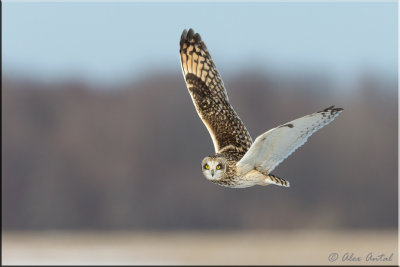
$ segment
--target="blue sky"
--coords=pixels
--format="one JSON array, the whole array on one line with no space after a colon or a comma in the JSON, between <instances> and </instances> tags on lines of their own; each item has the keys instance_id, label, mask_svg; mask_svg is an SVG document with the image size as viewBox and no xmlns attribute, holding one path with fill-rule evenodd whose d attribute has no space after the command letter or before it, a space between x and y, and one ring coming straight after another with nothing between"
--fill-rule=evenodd
<instances>
[{"instance_id":1,"label":"blue sky","mask_svg":"<svg viewBox=\"0 0 400 267\"><path fill-rule=\"evenodd\" d=\"M254 68L261 72L324 72L334 77L349 78L369 70L383 77L397 75L397 2L350 2L324 3L314 2L301 3L295 2L213 3L149 3L129 2L111 3L103 2L93 3L5 2L3 6L3 63L3 74L33 77L47 80L66 79L74 77L97 83L113 83L139 79L153 73L180 73L178 55L180 35L183 29L191 27L200 34L207 45L223 77L234 74L242 70Z\"/></svg>"}]
</instances>

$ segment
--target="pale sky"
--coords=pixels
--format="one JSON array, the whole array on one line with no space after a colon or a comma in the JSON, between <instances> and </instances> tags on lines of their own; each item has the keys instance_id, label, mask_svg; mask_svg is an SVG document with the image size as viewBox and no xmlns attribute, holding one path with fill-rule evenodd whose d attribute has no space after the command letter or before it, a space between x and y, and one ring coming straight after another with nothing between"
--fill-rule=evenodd
<instances>
[{"instance_id":1,"label":"pale sky","mask_svg":"<svg viewBox=\"0 0 400 267\"><path fill-rule=\"evenodd\" d=\"M223 77L255 66L258 71L294 72L303 71L322 71L333 77L346 78L357 75L365 71L371 71L383 77L397 75L398 22L396 2L300 2L207 3L183 3L95 2L52 3L48 2L7 2L3 4L2 25L3 73L49 80L77 77L95 83L116 83L148 77L151 72L181 73L178 55L180 35L183 29L191 27L202 36Z\"/></svg>"}]
</instances>

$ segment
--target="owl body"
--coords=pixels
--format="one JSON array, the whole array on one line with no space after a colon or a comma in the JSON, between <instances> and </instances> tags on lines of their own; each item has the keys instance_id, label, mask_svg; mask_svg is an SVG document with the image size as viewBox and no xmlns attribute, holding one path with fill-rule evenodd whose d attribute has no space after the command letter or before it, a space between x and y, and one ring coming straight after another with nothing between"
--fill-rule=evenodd
<instances>
[{"instance_id":1,"label":"owl body","mask_svg":"<svg viewBox=\"0 0 400 267\"><path fill-rule=\"evenodd\" d=\"M238 168L237 164L245 153L237 151L231 150L223 153L218 153L212 156L209 156L203 159L202 164L202 171L204 176L211 182L222 186L234 188L243 188L258 185L266 186L272 184L284 186L289 186L289 182L274 175L270 175L259 171L255 168L251 168L247 170ZM220 170L216 167L220 165ZM205 166L209 165L209 169Z\"/></svg>"},{"instance_id":2,"label":"owl body","mask_svg":"<svg viewBox=\"0 0 400 267\"><path fill-rule=\"evenodd\" d=\"M270 173L273 169L305 142L315 132L329 123L341 113L343 109L331 107L300 118L274 128L257 137L254 144L245 126L229 102L228 96L222 80L206 47L199 34L190 29L189 31L183 30L180 42L180 57L182 70L187 87L197 112L210 134L214 145L215 155L204 158L202 162L202 171L204 176L213 183L223 186L235 188L240 188L258 185L266 186L272 184L289 188L289 182Z\"/></svg>"}]
</instances>

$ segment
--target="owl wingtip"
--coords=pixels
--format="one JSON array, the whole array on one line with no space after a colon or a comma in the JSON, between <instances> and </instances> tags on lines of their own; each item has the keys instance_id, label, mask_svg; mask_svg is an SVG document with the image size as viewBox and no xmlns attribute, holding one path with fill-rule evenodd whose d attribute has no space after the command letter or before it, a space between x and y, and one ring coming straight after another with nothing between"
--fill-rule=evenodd
<instances>
[{"instance_id":1,"label":"owl wingtip","mask_svg":"<svg viewBox=\"0 0 400 267\"><path fill-rule=\"evenodd\" d=\"M187 31L188 30L184 29L181 35L181 39L185 39L187 35Z\"/></svg>"},{"instance_id":2,"label":"owl wingtip","mask_svg":"<svg viewBox=\"0 0 400 267\"><path fill-rule=\"evenodd\" d=\"M323 110L319 111L320 112L328 112L330 111L332 113L336 113L341 112L345 109L341 108L335 108L335 106L333 105Z\"/></svg>"},{"instance_id":3,"label":"owl wingtip","mask_svg":"<svg viewBox=\"0 0 400 267\"><path fill-rule=\"evenodd\" d=\"M192 39L194 34L194 30L191 28L190 28L187 34L187 40L191 40Z\"/></svg>"},{"instance_id":4,"label":"owl wingtip","mask_svg":"<svg viewBox=\"0 0 400 267\"><path fill-rule=\"evenodd\" d=\"M187 41L191 41L189 40L193 39L197 42L201 41L201 37L199 33L197 33L191 28L188 29L190 30L184 29L181 36L181 42Z\"/></svg>"},{"instance_id":5,"label":"owl wingtip","mask_svg":"<svg viewBox=\"0 0 400 267\"><path fill-rule=\"evenodd\" d=\"M180 44L181 47L185 41L187 37L187 31L188 30L184 29L181 35Z\"/></svg>"}]
</instances>

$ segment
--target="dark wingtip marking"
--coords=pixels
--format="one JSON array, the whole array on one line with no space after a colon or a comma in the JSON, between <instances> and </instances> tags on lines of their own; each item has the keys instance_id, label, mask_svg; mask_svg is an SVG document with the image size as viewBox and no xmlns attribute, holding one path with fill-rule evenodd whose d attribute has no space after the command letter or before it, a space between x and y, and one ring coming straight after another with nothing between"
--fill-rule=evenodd
<instances>
[{"instance_id":1,"label":"dark wingtip marking","mask_svg":"<svg viewBox=\"0 0 400 267\"><path fill-rule=\"evenodd\" d=\"M184 29L181 36L181 40L187 39L186 38L187 34L187 30L185 29Z\"/></svg>"},{"instance_id":2,"label":"dark wingtip marking","mask_svg":"<svg viewBox=\"0 0 400 267\"><path fill-rule=\"evenodd\" d=\"M331 106L325 109L328 110L335 108L334 107L334 105Z\"/></svg>"},{"instance_id":3,"label":"dark wingtip marking","mask_svg":"<svg viewBox=\"0 0 400 267\"><path fill-rule=\"evenodd\" d=\"M326 112L330 111L332 115L333 114L344 110L343 108L334 108L334 105L331 106L321 111L318 112Z\"/></svg>"},{"instance_id":4,"label":"dark wingtip marking","mask_svg":"<svg viewBox=\"0 0 400 267\"><path fill-rule=\"evenodd\" d=\"M200 42L201 41L201 37L199 33L195 33L197 34L194 34L194 39L196 42Z\"/></svg>"},{"instance_id":5,"label":"dark wingtip marking","mask_svg":"<svg viewBox=\"0 0 400 267\"><path fill-rule=\"evenodd\" d=\"M334 108L334 105L331 106L321 111L326 112Z\"/></svg>"},{"instance_id":6,"label":"dark wingtip marking","mask_svg":"<svg viewBox=\"0 0 400 267\"><path fill-rule=\"evenodd\" d=\"M196 42L194 43L200 43L201 41L201 37L199 33L195 33L193 29L191 28L188 30L184 29L181 36L180 42L180 46L184 46L182 45L186 42L190 42L192 39Z\"/></svg>"},{"instance_id":7,"label":"dark wingtip marking","mask_svg":"<svg viewBox=\"0 0 400 267\"><path fill-rule=\"evenodd\" d=\"M190 28L187 34L187 40L191 40L192 39L194 34L194 30L191 28Z\"/></svg>"},{"instance_id":8,"label":"dark wingtip marking","mask_svg":"<svg viewBox=\"0 0 400 267\"><path fill-rule=\"evenodd\" d=\"M185 42L187 35L187 31L188 30L184 29L181 35L180 44L181 48L182 47L184 42Z\"/></svg>"}]
</instances>

